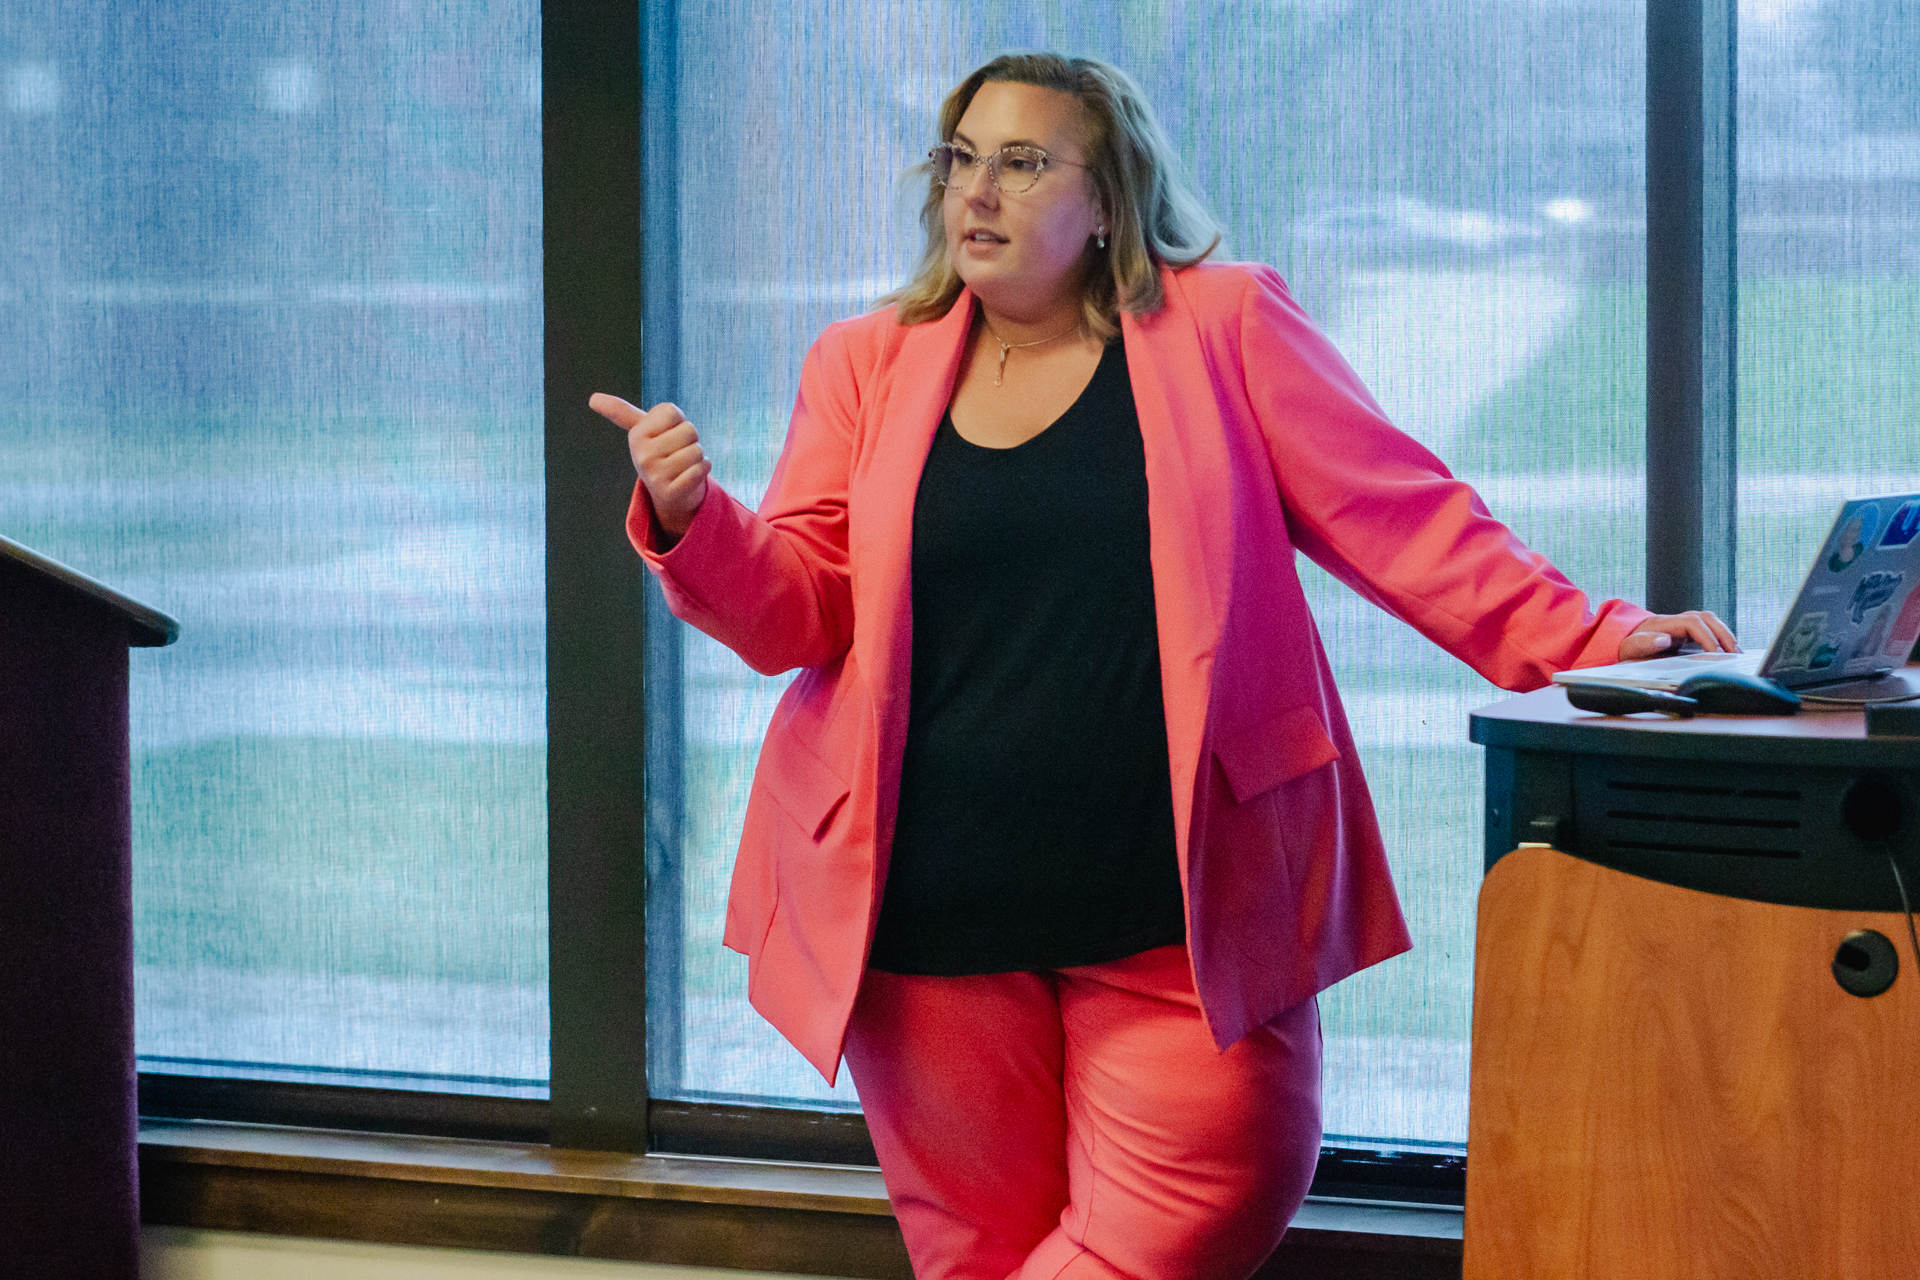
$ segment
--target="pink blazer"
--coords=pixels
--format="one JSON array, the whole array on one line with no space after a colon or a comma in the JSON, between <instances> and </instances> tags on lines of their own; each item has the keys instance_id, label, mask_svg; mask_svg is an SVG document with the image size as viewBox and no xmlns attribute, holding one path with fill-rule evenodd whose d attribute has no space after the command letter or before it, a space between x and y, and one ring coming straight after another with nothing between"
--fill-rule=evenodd
<instances>
[{"instance_id":1,"label":"pink blazer","mask_svg":"<svg viewBox=\"0 0 1920 1280\"><path fill-rule=\"evenodd\" d=\"M1554 670L1615 660L1620 640L1648 614L1618 600L1598 607L1490 515L1475 492L1391 423L1268 267L1205 264L1165 275L1166 306L1121 322L1146 456L1151 552L1177 838L1194 980L1213 1039L1223 1048L1319 990L1411 946L1347 722L1294 565L1296 548L1504 688L1539 687ZM882 899L908 723L913 502L924 460L951 394L974 306L967 292L941 321L902 327L887 309L830 326L807 356L785 449L757 514L714 484L683 539L661 552L644 490L637 485L627 529L678 616L720 641L762 674L802 668L775 711L758 761L732 880L724 943L748 956L750 1002L832 1081Z\"/></svg>"}]
</instances>

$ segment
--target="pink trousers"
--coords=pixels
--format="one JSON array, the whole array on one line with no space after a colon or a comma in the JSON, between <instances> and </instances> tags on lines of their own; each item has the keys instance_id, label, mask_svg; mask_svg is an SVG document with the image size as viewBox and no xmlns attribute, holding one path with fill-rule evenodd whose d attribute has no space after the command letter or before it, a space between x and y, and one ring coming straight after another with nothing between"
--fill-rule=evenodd
<instances>
[{"instance_id":1,"label":"pink trousers","mask_svg":"<svg viewBox=\"0 0 1920 1280\"><path fill-rule=\"evenodd\" d=\"M1272 1252L1308 1190L1320 1148L1320 1033L1316 1002L1308 1000L1221 1053L1204 1027L1184 946L1166 946L1115 962L1044 972L942 978L867 972L844 1047L918 1280L1242 1279Z\"/></svg>"}]
</instances>

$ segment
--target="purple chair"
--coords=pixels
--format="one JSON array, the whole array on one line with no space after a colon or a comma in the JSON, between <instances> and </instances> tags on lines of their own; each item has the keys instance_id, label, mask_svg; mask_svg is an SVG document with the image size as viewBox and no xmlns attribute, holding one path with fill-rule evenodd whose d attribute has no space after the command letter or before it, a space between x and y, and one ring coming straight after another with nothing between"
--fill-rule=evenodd
<instances>
[{"instance_id":1,"label":"purple chair","mask_svg":"<svg viewBox=\"0 0 1920 1280\"><path fill-rule=\"evenodd\" d=\"M132 962L131 843L128 718L129 645L163 646L177 638L179 623L29 549L0 536L0 1275L62 1280L119 1280L139 1276L139 1225Z\"/></svg>"}]
</instances>

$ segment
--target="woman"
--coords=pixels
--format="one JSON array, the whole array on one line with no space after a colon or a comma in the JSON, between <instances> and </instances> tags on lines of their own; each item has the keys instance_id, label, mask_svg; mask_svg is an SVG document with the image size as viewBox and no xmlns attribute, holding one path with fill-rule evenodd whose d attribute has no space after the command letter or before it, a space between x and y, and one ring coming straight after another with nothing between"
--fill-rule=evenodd
<instances>
[{"instance_id":1,"label":"woman","mask_svg":"<svg viewBox=\"0 0 1920 1280\"><path fill-rule=\"evenodd\" d=\"M1132 81L1100 62L1035 55L998 58L968 77L942 106L919 272L886 309L829 327L808 356L784 454L756 515L713 484L693 426L670 404L645 412L603 395L592 406L626 430L638 478L628 531L677 613L767 673L802 668L771 721L748 807L729 905L726 944L749 955L751 1000L831 1081L843 1053L854 1075L916 1273L923 1277L1246 1276L1270 1253L1308 1188L1319 1144L1317 991L1409 947L1365 785L1292 560L1297 548L1507 688L1538 687L1554 669L1654 654L1684 636L1716 651L1734 640L1710 614L1657 617L1615 600L1596 609L1420 446L1395 430L1266 267L1200 264L1218 240Z\"/></svg>"}]
</instances>

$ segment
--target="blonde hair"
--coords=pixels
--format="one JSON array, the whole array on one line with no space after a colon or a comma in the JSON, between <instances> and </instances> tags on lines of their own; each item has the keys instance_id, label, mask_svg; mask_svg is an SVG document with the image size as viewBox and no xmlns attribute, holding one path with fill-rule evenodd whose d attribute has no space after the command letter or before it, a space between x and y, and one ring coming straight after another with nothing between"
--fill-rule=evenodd
<instances>
[{"instance_id":1,"label":"blonde hair","mask_svg":"<svg viewBox=\"0 0 1920 1280\"><path fill-rule=\"evenodd\" d=\"M1222 230L1191 189L1179 159L1137 84L1121 70L1098 60L1043 53L998 56L966 77L944 100L938 116L940 141L948 143L981 85L992 82L1020 83L1070 93L1081 103L1086 123L1087 172L1109 221L1106 253L1089 264L1083 300L1082 330L1105 343L1118 335L1120 311L1138 315L1156 312L1164 302L1160 265L1182 268L1203 260L1221 244ZM929 187L919 217L927 239L911 280L881 301L895 306L901 324L925 323L946 316L963 287L947 253L944 223L945 188L934 180L930 162L908 171L908 181L923 173Z\"/></svg>"}]
</instances>

